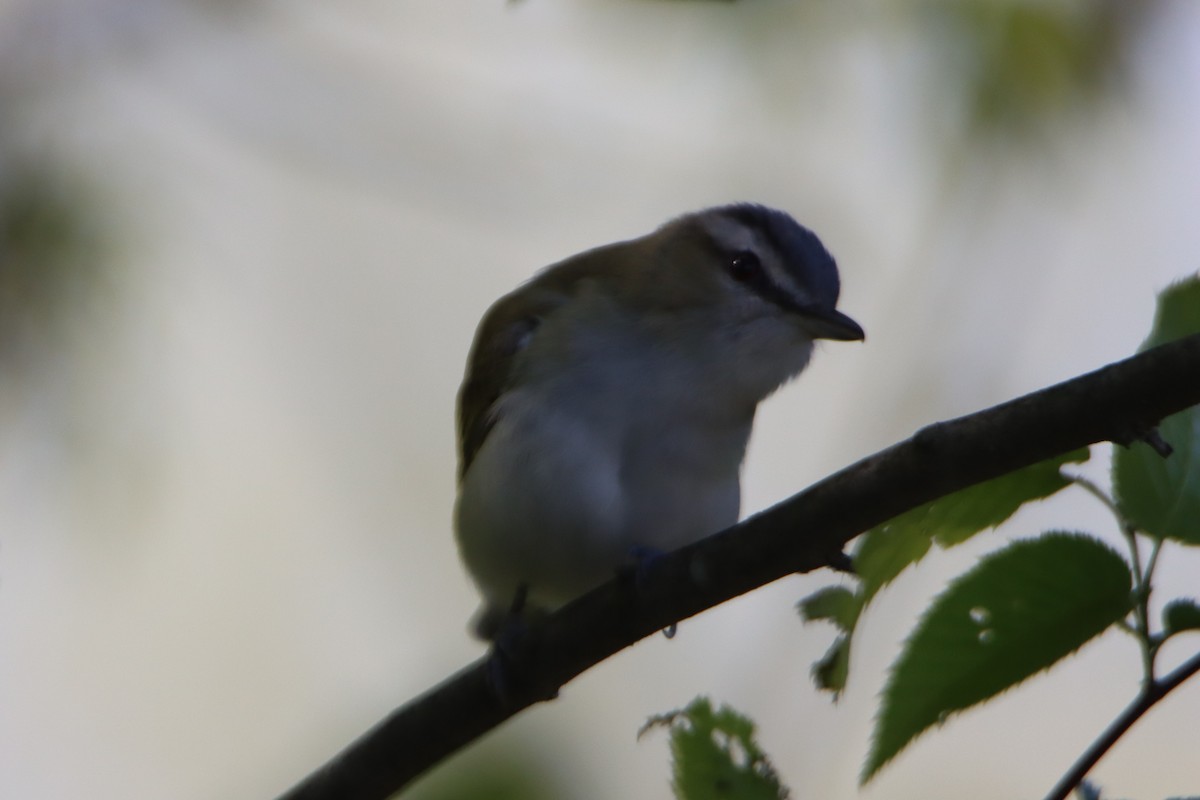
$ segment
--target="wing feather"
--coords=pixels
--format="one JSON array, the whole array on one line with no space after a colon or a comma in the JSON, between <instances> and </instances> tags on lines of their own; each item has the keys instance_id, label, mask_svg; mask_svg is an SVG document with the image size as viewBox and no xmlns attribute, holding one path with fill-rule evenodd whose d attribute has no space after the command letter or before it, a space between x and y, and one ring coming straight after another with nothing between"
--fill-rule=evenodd
<instances>
[{"instance_id":1,"label":"wing feather","mask_svg":"<svg viewBox=\"0 0 1200 800\"><path fill-rule=\"evenodd\" d=\"M496 422L496 403L510 386L519 354L526 348L542 321L567 304L592 277L611 270L629 259L613 258L613 250L630 247L636 242L621 242L590 250L548 267L519 289L501 298L485 314L478 328L468 359L467 371L458 396L459 480L464 476Z\"/></svg>"}]
</instances>

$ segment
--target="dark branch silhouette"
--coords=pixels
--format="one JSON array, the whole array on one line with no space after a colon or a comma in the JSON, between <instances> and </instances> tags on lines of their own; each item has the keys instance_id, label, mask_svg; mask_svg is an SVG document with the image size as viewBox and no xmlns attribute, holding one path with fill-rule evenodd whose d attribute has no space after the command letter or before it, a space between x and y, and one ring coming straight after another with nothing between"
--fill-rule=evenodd
<instances>
[{"instance_id":1,"label":"dark branch silhouette","mask_svg":"<svg viewBox=\"0 0 1200 800\"><path fill-rule=\"evenodd\" d=\"M1153 706L1189 678L1200 672L1200 653L1193 656L1165 677L1145 684L1136 699L1112 722L1099 739L1092 743L1051 791L1045 800L1065 800L1073 789L1080 784L1095 765L1126 731Z\"/></svg>"},{"instance_id":2,"label":"dark branch silhouette","mask_svg":"<svg viewBox=\"0 0 1200 800\"><path fill-rule=\"evenodd\" d=\"M1154 440L1160 419L1200 403L1200 333L978 413L924 427L911 438L849 466L775 506L703 541L656 559L636 580L617 578L558 611L507 647L499 660L480 659L397 710L286 794L281 800L384 800L434 765L530 705L555 697L559 688L595 664L653 633L781 577L840 562L843 546L856 535L918 505L1053 456L1101 441Z\"/></svg>"}]
</instances>

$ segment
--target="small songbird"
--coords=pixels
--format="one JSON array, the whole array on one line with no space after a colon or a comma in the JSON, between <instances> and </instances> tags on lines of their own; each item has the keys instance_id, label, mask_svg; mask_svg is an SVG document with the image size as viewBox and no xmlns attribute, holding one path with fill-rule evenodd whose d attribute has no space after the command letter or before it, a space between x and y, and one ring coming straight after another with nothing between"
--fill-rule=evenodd
<instances>
[{"instance_id":1,"label":"small songbird","mask_svg":"<svg viewBox=\"0 0 1200 800\"><path fill-rule=\"evenodd\" d=\"M740 505L739 473L758 403L806 367L816 339L863 340L863 328L837 309L839 274L834 260L815 234L781 211L754 204L733 204L684 215L641 237L589 250L552 265L497 302L485 314L476 333L458 400L459 486L454 522L461 555L485 601L473 624L476 636L491 639L518 598L524 614L549 612L609 579L637 553L671 551L736 523Z\"/></svg>"}]
</instances>

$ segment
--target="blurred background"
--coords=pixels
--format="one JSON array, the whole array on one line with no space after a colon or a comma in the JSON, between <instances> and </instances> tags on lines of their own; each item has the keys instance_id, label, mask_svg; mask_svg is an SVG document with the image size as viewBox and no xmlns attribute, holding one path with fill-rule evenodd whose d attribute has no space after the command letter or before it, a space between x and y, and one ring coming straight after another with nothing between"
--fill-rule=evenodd
<instances>
[{"instance_id":1,"label":"blurred background","mask_svg":"<svg viewBox=\"0 0 1200 800\"><path fill-rule=\"evenodd\" d=\"M0 2L0 796L7 798L271 798L390 711L484 652L465 632L477 598L458 562L449 525L455 474L453 401L475 323L489 303L543 265L600 243L643 234L676 213L746 199L783 207L819 233L843 269L843 308L868 329L866 345L826 344L807 373L763 406L745 470L744 510L756 511L933 421L976 410L1129 355L1149 330L1156 291L1200 265L1200 6L1187 0L903 0L885 4L688 0L419 1L7 0ZM673 641L657 636L606 662L429 775L413 797L669 798L667 736L634 737L643 720L705 693L746 711L797 798L1040 797L1136 691L1140 661L1134 641L1112 634L1025 686L926 735L862 792L856 783L884 670L931 594L988 548L1047 527L1086 528L1118 541L1105 512L1072 492L955 551L934 554L882 595L859 630L849 689L836 706L812 688L807 671L833 638L830 629L799 624L794 601L842 578L826 573L789 578L683 624ZM1200 791L1194 748L1200 686L1188 685L1145 718L1093 774L1113 796L1155 798ZM1200 558L1169 546L1160 565L1162 597L1197 592ZM1106 481L1107 450L1098 447L1085 472Z\"/></svg>"}]
</instances>

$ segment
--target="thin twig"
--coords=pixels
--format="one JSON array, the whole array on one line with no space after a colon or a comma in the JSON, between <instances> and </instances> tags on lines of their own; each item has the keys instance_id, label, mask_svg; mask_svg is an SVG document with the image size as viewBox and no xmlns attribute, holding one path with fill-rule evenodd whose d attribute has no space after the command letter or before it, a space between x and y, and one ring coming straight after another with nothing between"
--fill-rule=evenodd
<instances>
[{"instance_id":1,"label":"thin twig","mask_svg":"<svg viewBox=\"0 0 1200 800\"><path fill-rule=\"evenodd\" d=\"M1145 579L1148 583L1152 581L1157 562L1164 540L1163 538L1157 536L1153 541L1149 558L1148 558L1145 570Z\"/></svg>"},{"instance_id":2,"label":"thin twig","mask_svg":"<svg viewBox=\"0 0 1200 800\"><path fill-rule=\"evenodd\" d=\"M1143 569L1137 528L1128 520L1110 495L1089 479L1080 475L1070 475L1070 479L1102 502L1112 513L1129 548L1134 582L1135 605L1133 612L1135 622L1132 626L1122 621L1121 627L1138 639L1143 665L1143 683L1150 686L1155 680L1156 670L1155 663L1158 645L1150 627L1149 609L1152 590L1152 578L1162 540L1156 539L1149 559Z\"/></svg>"},{"instance_id":3,"label":"thin twig","mask_svg":"<svg viewBox=\"0 0 1200 800\"><path fill-rule=\"evenodd\" d=\"M1101 502L1112 514L1122 529L1128 527L1124 516L1108 493L1091 480L1082 475L1074 474L1064 474L1071 482L1079 486Z\"/></svg>"},{"instance_id":4,"label":"thin twig","mask_svg":"<svg viewBox=\"0 0 1200 800\"><path fill-rule=\"evenodd\" d=\"M1200 671L1200 653L1197 653L1162 679L1145 685L1139 695L1109 726L1105 731L1081 756L1047 796L1045 800L1065 800L1069 794L1087 775L1095 765L1120 738L1136 722L1153 706L1190 677Z\"/></svg>"}]
</instances>

